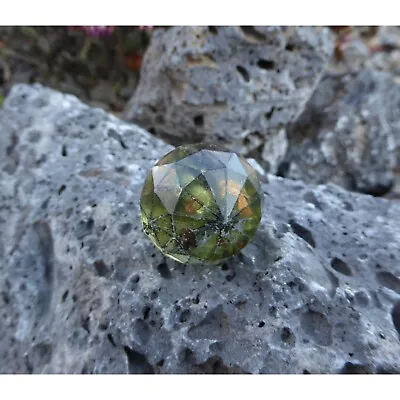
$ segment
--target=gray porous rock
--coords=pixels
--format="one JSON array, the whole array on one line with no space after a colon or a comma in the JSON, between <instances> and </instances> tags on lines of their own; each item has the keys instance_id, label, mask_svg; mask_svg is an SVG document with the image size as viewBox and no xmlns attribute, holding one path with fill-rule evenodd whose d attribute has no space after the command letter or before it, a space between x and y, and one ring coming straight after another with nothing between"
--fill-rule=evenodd
<instances>
[{"instance_id":1,"label":"gray porous rock","mask_svg":"<svg viewBox=\"0 0 400 400\"><path fill-rule=\"evenodd\" d=\"M397 81L400 82L400 27L396 26L389 26L357 27L353 26L336 36L336 53L340 53L327 68L328 70L343 73L352 73L365 69L373 69L383 71L390 72Z\"/></svg>"},{"instance_id":2,"label":"gray porous rock","mask_svg":"<svg viewBox=\"0 0 400 400\"><path fill-rule=\"evenodd\" d=\"M370 70L363 70L354 74L336 75L327 75L323 78L302 114L294 124L287 129L289 143L285 161L281 164L282 176L314 183L332 182L351 190L377 195L381 195L389 191L393 184L393 170L400 165L400 85L395 83L389 73Z\"/></svg>"},{"instance_id":3,"label":"gray porous rock","mask_svg":"<svg viewBox=\"0 0 400 400\"><path fill-rule=\"evenodd\" d=\"M136 123L177 145L185 142L202 141L221 141L243 154L262 153L266 164L272 172L284 155L286 141L284 127L299 114L319 80L333 50L332 34L328 29L320 27L190 27L186 26L154 31L150 46L145 55L138 88L125 110L124 118ZM274 141L277 135L281 144L267 144L270 140ZM268 147L262 152L265 141Z\"/></svg>"},{"instance_id":4,"label":"gray porous rock","mask_svg":"<svg viewBox=\"0 0 400 400\"><path fill-rule=\"evenodd\" d=\"M134 125L125 123L101 110L90 108L74 98L37 85L18 85L13 88L0 114L0 373L321 373L400 372L400 203L346 191L334 185L315 186L270 175L262 185L265 193L264 217L256 237L238 256L219 266L185 266L163 257L142 233L139 215L139 194L147 171L170 147Z\"/></svg>"}]
</instances>

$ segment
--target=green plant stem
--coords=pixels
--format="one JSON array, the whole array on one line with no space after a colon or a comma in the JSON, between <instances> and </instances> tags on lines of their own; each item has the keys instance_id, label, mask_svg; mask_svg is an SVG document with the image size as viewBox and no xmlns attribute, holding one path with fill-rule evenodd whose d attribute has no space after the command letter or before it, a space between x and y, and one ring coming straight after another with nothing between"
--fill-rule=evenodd
<instances>
[{"instance_id":1,"label":"green plant stem","mask_svg":"<svg viewBox=\"0 0 400 400\"><path fill-rule=\"evenodd\" d=\"M90 50L92 46L93 42L91 37L86 37L86 38L78 57L81 61L86 61Z\"/></svg>"}]
</instances>

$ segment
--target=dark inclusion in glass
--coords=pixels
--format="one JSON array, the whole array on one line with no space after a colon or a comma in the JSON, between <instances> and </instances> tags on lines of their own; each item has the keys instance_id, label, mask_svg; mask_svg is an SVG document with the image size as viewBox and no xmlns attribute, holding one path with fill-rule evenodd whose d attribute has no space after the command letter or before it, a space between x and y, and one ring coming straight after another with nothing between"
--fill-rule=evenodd
<instances>
[{"instance_id":1,"label":"dark inclusion in glass","mask_svg":"<svg viewBox=\"0 0 400 400\"><path fill-rule=\"evenodd\" d=\"M263 201L261 188L256 172L244 158L234 153L219 149L210 145L189 145L179 147L164 156L152 169L147 177L141 194L140 203L144 231L161 251L167 256L182 263L202 263L215 264L238 253L254 235L260 222Z\"/></svg>"}]
</instances>

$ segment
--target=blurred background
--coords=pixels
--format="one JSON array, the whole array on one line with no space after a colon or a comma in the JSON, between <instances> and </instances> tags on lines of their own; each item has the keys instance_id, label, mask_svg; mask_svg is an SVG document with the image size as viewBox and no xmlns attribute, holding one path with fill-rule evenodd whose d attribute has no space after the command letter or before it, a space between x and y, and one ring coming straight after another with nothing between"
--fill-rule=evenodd
<instances>
[{"instance_id":1,"label":"blurred background","mask_svg":"<svg viewBox=\"0 0 400 400\"><path fill-rule=\"evenodd\" d=\"M251 124L243 128L243 136L239 131L230 137L225 131L220 134L221 142L237 141L233 149L248 157L256 158L265 170L280 175L317 183L334 182L348 189L375 195L398 198L400 193L399 172L389 143L391 139L374 121L364 122L361 113L355 126L367 126L370 132L363 150L352 144L343 144L349 151L347 164L356 163L356 167L346 168L339 178L335 177L335 166L318 176L307 177L313 162L309 159L303 162L303 172L289 171L289 163L296 159L295 150L300 139L305 146L301 153L324 149L325 132L330 132L330 120L340 121L340 115L348 119L345 109L349 104L362 113L363 103L367 109L375 110L374 101L386 110L385 87L400 84L400 28L393 26L330 26L329 42L317 44L323 37L315 30L303 43L300 34L298 45L290 45L281 53L282 65L260 65L261 77L245 83L247 71L240 66L234 80L240 80L227 91L232 94L253 89L254 105L260 109L264 100L257 97L265 90L265 99L283 96L284 101L295 101L297 95L309 101L303 118L298 119L293 129L288 122L297 118L284 114L291 112L288 106L276 104L266 112L267 125L260 130ZM174 106L165 100L173 88L167 81L172 77L185 85L211 85L215 70L211 64L207 67L207 53L202 54L201 43L209 35L215 39L220 34L229 36L229 28L209 26L190 44L179 38L180 27L154 26L88 26L48 27L19 26L15 27L0 27L0 107L12 86L17 83L39 83L65 93L73 94L92 107L98 107L137 124L174 145L186 142L203 140L210 133L220 135L214 130L220 126L228 132L233 128L229 124L216 122L205 116L210 110L191 116L179 101ZM240 96L230 101L233 108L238 106L243 114L232 126L238 130L241 123L247 124L243 100ZM254 27L240 27L241 33L251 41L245 45L252 49L251 36L258 33ZM345 132L335 134L339 141L357 140L357 129L353 128L349 138ZM286 74L295 77L297 69L301 75L292 89L284 83ZM307 140L312 140L312 131L319 131L321 140L310 150ZM203 76L198 83L189 81L193 65ZM137 90L143 65L149 65L141 90ZM383 150L388 160L379 162L370 153ZM335 92L333 101L339 105L331 107L320 99L328 97ZM257 79L264 79L265 88L260 91L254 85ZM153 38L155 42L146 62L144 56ZM182 31L182 36L194 34L199 27ZM174 59L173 46L178 46L182 54ZM227 60L236 63L234 50ZM282 128L288 130L281 135L274 131ZM200 59L191 59L190 54L201 55ZM301 132L307 132L308 139L303 140ZM326 127L318 127L318 117ZM252 60L240 59L239 61L252 64ZM365 174L366 178L357 178L357 174ZM396 125L397 118L393 117L392 126ZM272 87L281 85L275 93ZM218 38L213 45L220 46ZM353 145L357 154L351 154ZM167 45L167 51L159 51ZM361 71L369 71L365 77ZM330 142L327 147L336 147ZM177 113L180 118L171 117ZM271 39L276 34L271 31ZM372 133L375 128L380 132Z\"/></svg>"},{"instance_id":2,"label":"blurred background","mask_svg":"<svg viewBox=\"0 0 400 400\"><path fill-rule=\"evenodd\" d=\"M169 27L137 26L128 27L100 26L72 27L34 27L0 27L0 105L13 83L40 83L58 90L76 95L88 104L119 114L134 92L138 82L143 56L149 44L152 33L156 30L167 30ZM389 71L400 80L400 29L396 27L368 27L336 26L330 28L334 34L336 43L332 67L339 70L359 68L362 63L367 67Z\"/></svg>"},{"instance_id":3,"label":"blurred background","mask_svg":"<svg viewBox=\"0 0 400 400\"><path fill-rule=\"evenodd\" d=\"M78 96L81 100L93 106L100 107L108 111L118 114L133 93L137 83L143 55L148 45L153 27L120 27L94 26L92 27L0 27L0 105L12 85L16 83L41 83L52 88Z\"/></svg>"}]
</instances>

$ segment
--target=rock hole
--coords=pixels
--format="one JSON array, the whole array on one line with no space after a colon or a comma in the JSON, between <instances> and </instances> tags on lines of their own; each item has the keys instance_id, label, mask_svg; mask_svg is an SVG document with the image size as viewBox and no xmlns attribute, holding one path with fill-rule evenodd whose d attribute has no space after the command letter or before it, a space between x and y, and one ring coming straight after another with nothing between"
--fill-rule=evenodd
<instances>
[{"instance_id":1,"label":"rock hole","mask_svg":"<svg viewBox=\"0 0 400 400\"><path fill-rule=\"evenodd\" d=\"M275 110L275 109L273 106L270 111L264 114L266 119L268 120L271 119Z\"/></svg>"},{"instance_id":2,"label":"rock hole","mask_svg":"<svg viewBox=\"0 0 400 400\"><path fill-rule=\"evenodd\" d=\"M270 60L261 59L257 62L257 66L262 69L269 70L273 70L275 68L275 64L274 62Z\"/></svg>"},{"instance_id":3,"label":"rock hole","mask_svg":"<svg viewBox=\"0 0 400 400\"><path fill-rule=\"evenodd\" d=\"M331 267L336 271L344 275L348 276L352 276L352 272L349 266L342 260L336 257L331 260Z\"/></svg>"},{"instance_id":4,"label":"rock hole","mask_svg":"<svg viewBox=\"0 0 400 400\"><path fill-rule=\"evenodd\" d=\"M288 161L284 161L280 163L277 170L277 176L280 177L285 177L287 174L290 168L290 162Z\"/></svg>"},{"instance_id":5,"label":"rock hole","mask_svg":"<svg viewBox=\"0 0 400 400\"><path fill-rule=\"evenodd\" d=\"M274 306L270 306L268 310L268 314L273 317L277 317L278 311L276 307Z\"/></svg>"},{"instance_id":6,"label":"rock hole","mask_svg":"<svg viewBox=\"0 0 400 400\"><path fill-rule=\"evenodd\" d=\"M11 141L10 145L6 148L6 152L7 156L10 156L13 152L18 144L19 140L17 135L14 132L11 137Z\"/></svg>"},{"instance_id":7,"label":"rock hole","mask_svg":"<svg viewBox=\"0 0 400 400\"><path fill-rule=\"evenodd\" d=\"M112 346L117 347L114 340L112 335L110 334L108 334L107 337L108 341L110 342Z\"/></svg>"},{"instance_id":8,"label":"rock hole","mask_svg":"<svg viewBox=\"0 0 400 400\"><path fill-rule=\"evenodd\" d=\"M52 344L48 343L37 343L33 348L33 357L36 361L39 359L41 364L47 364L51 361L52 355Z\"/></svg>"},{"instance_id":9,"label":"rock hole","mask_svg":"<svg viewBox=\"0 0 400 400\"><path fill-rule=\"evenodd\" d=\"M262 41L266 40L266 39L265 35L256 30L253 26L240 26L241 29L245 35L246 36L251 40L254 41Z\"/></svg>"},{"instance_id":10,"label":"rock hole","mask_svg":"<svg viewBox=\"0 0 400 400\"><path fill-rule=\"evenodd\" d=\"M158 297L158 291L153 291L150 296L150 299L153 300L157 299Z\"/></svg>"},{"instance_id":11,"label":"rock hole","mask_svg":"<svg viewBox=\"0 0 400 400\"><path fill-rule=\"evenodd\" d=\"M91 217L86 220L81 220L76 228L75 233L78 240L82 239L91 233L94 226L94 221Z\"/></svg>"},{"instance_id":12,"label":"rock hole","mask_svg":"<svg viewBox=\"0 0 400 400\"><path fill-rule=\"evenodd\" d=\"M10 300L10 299L9 295L5 292L0 293L2 294L3 300L5 304L9 304Z\"/></svg>"},{"instance_id":13,"label":"rock hole","mask_svg":"<svg viewBox=\"0 0 400 400\"><path fill-rule=\"evenodd\" d=\"M150 311L151 311L151 307L147 306L146 305L143 309L143 318L144 320L148 319Z\"/></svg>"},{"instance_id":14,"label":"rock hole","mask_svg":"<svg viewBox=\"0 0 400 400\"><path fill-rule=\"evenodd\" d=\"M125 235L129 233L132 229L132 224L128 222L129 223L124 223L119 225L118 230L121 235Z\"/></svg>"},{"instance_id":15,"label":"rock hole","mask_svg":"<svg viewBox=\"0 0 400 400\"><path fill-rule=\"evenodd\" d=\"M33 374L34 368L33 370L33 366L28 357L28 355L25 355L25 365L27 370L29 374Z\"/></svg>"},{"instance_id":16,"label":"rock hole","mask_svg":"<svg viewBox=\"0 0 400 400\"><path fill-rule=\"evenodd\" d=\"M352 204L346 201L344 201L343 204L344 209L347 211L354 211L354 209L352 205L350 205Z\"/></svg>"},{"instance_id":17,"label":"rock hole","mask_svg":"<svg viewBox=\"0 0 400 400\"><path fill-rule=\"evenodd\" d=\"M391 315L394 326L399 334L400 336L400 301L398 301L393 307L391 313Z\"/></svg>"},{"instance_id":18,"label":"rock hole","mask_svg":"<svg viewBox=\"0 0 400 400\"><path fill-rule=\"evenodd\" d=\"M332 328L328 320L324 314L310 310L300 316L300 325L304 332L308 335L318 344L322 346L330 346L332 343Z\"/></svg>"},{"instance_id":19,"label":"rock hole","mask_svg":"<svg viewBox=\"0 0 400 400\"><path fill-rule=\"evenodd\" d=\"M192 299L192 303L195 304L199 304L200 300L200 296L198 294L196 297Z\"/></svg>"},{"instance_id":20,"label":"rock hole","mask_svg":"<svg viewBox=\"0 0 400 400\"><path fill-rule=\"evenodd\" d=\"M213 356L208 359L203 363L196 365L195 373L206 374L243 374L246 372L236 365L226 365L221 358L217 356Z\"/></svg>"},{"instance_id":21,"label":"rock hole","mask_svg":"<svg viewBox=\"0 0 400 400\"><path fill-rule=\"evenodd\" d=\"M202 127L204 124L204 119L202 115L198 115L193 118L193 123L194 121L195 126L200 127Z\"/></svg>"},{"instance_id":22,"label":"rock hole","mask_svg":"<svg viewBox=\"0 0 400 400\"><path fill-rule=\"evenodd\" d=\"M287 327L283 327L285 328L282 328L280 336L283 343L284 343L290 347L294 347L296 342L296 338L292 331Z\"/></svg>"},{"instance_id":23,"label":"rock hole","mask_svg":"<svg viewBox=\"0 0 400 400\"><path fill-rule=\"evenodd\" d=\"M37 244L36 257L40 264L42 269L42 290L40 291L38 304L39 314L44 315L49 309L53 290L54 278L54 242L50 225L45 221L38 221L33 224L33 229L37 237Z\"/></svg>"},{"instance_id":24,"label":"rock hole","mask_svg":"<svg viewBox=\"0 0 400 400\"><path fill-rule=\"evenodd\" d=\"M90 328L89 324L90 322L90 318L88 317L84 318L83 316L81 319L81 325L84 330L89 334L90 334Z\"/></svg>"},{"instance_id":25,"label":"rock hole","mask_svg":"<svg viewBox=\"0 0 400 400\"><path fill-rule=\"evenodd\" d=\"M154 369L149 362L146 356L140 353L133 350L126 346L124 346L124 350L127 357L128 363L128 370L130 374L154 374Z\"/></svg>"},{"instance_id":26,"label":"rock hole","mask_svg":"<svg viewBox=\"0 0 400 400\"><path fill-rule=\"evenodd\" d=\"M285 50L291 52L295 50L295 46L292 44L288 43L285 48Z\"/></svg>"},{"instance_id":27,"label":"rock hole","mask_svg":"<svg viewBox=\"0 0 400 400\"><path fill-rule=\"evenodd\" d=\"M320 210L324 209L323 208L321 204L314 194L313 192L309 191L303 195L303 199L308 203L310 203Z\"/></svg>"},{"instance_id":28,"label":"rock hole","mask_svg":"<svg viewBox=\"0 0 400 400\"><path fill-rule=\"evenodd\" d=\"M62 185L59 189L58 191L58 195L61 195L66 188L66 185Z\"/></svg>"},{"instance_id":29,"label":"rock hole","mask_svg":"<svg viewBox=\"0 0 400 400\"><path fill-rule=\"evenodd\" d=\"M288 282L286 283L288 287L292 290L296 287L296 283L293 281Z\"/></svg>"},{"instance_id":30,"label":"rock hole","mask_svg":"<svg viewBox=\"0 0 400 400\"><path fill-rule=\"evenodd\" d=\"M82 374L89 374L89 368L87 364L85 363L82 368L81 373Z\"/></svg>"},{"instance_id":31,"label":"rock hole","mask_svg":"<svg viewBox=\"0 0 400 400\"><path fill-rule=\"evenodd\" d=\"M106 318L103 319L105 320L100 321L99 325L99 329L103 331L104 331L108 328L110 321Z\"/></svg>"},{"instance_id":32,"label":"rock hole","mask_svg":"<svg viewBox=\"0 0 400 400\"><path fill-rule=\"evenodd\" d=\"M136 333L140 342L142 345L146 345L150 339L151 333L150 329L145 321L141 319L137 319L135 322L135 327Z\"/></svg>"},{"instance_id":33,"label":"rock hole","mask_svg":"<svg viewBox=\"0 0 400 400\"><path fill-rule=\"evenodd\" d=\"M231 281L235 278L236 274L236 273L234 270L233 273L226 276L226 280L230 282Z\"/></svg>"},{"instance_id":34,"label":"rock hole","mask_svg":"<svg viewBox=\"0 0 400 400\"><path fill-rule=\"evenodd\" d=\"M229 267L225 262L224 264L222 264L221 268L224 272L225 271L229 269Z\"/></svg>"},{"instance_id":35,"label":"rock hole","mask_svg":"<svg viewBox=\"0 0 400 400\"><path fill-rule=\"evenodd\" d=\"M343 374L372 374L372 371L370 367L365 365L348 362L346 362L341 370L342 375Z\"/></svg>"},{"instance_id":36,"label":"rock hole","mask_svg":"<svg viewBox=\"0 0 400 400\"><path fill-rule=\"evenodd\" d=\"M180 353L179 355L179 359L180 363L187 364L193 364L195 363L195 359L194 354L192 350L188 348L184 348Z\"/></svg>"},{"instance_id":37,"label":"rock hole","mask_svg":"<svg viewBox=\"0 0 400 400\"><path fill-rule=\"evenodd\" d=\"M259 325L257 326L261 328L265 326L265 322L264 321L260 321L258 324Z\"/></svg>"},{"instance_id":38,"label":"rock hole","mask_svg":"<svg viewBox=\"0 0 400 400\"><path fill-rule=\"evenodd\" d=\"M128 284L127 289L131 291L135 291L137 289L140 278L138 275L134 275L129 281Z\"/></svg>"},{"instance_id":39,"label":"rock hole","mask_svg":"<svg viewBox=\"0 0 400 400\"><path fill-rule=\"evenodd\" d=\"M68 296L69 292L67 289L63 294L61 299L62 301L63 304L66 300Z\"/></svg>"},{"instance_id":40,"label":"rock hole","mask_svg":"<svg viewBox=\"0 0 400 400\"><path fill-rule=\"evenodd\" d=\"M64 157L66 157L68 154L66 145L64 145L66 144L62 145L61 155Z\"/></svg>"},{"instance_id":41,"label":"rock hole","mask_svg":"<svg viewBox=\"0 0 400 400\"><path fill-rule=\"evenodd\" d=\"M94 263L94 267L96 272L98 276L103 277L107 276L108 275L110 271L108 267L103 260L96 260Z\"/></svg>"},{"instance_id":42,"label":"rock hole","mask_svg":"<svg viewBox=\"0 0 400 400\"><path fill-rule=\"evenodd\" d=\"M167 264L164 262L157 266L157 269L160 274L162 278L167 279L171 279L172 277L172 276Z\"/></svg>"},{"instance_id":43,"label":"rock hole","mask_svg":"<svg viewBox=\"0 0 400 400\"><path fill-rule=\"evenodd\" d=\"M227 337L230 330L229 322L227 315L223 311L221 304L213 310L209 312L203 320L196 326L191 327L188 331L188 336L192 339L205 339L222 340Z\"/></svg>"},{"instance_id":44,"label":"rock hole","mask_svg":"<svg viewBox=\"0 0 400 400\"><path fill-rule=\"evenodd\" d=\"M245 82L249 82L250 80L250 76L247 70L244 68L240 66L237 66L236 68L240 75L241 75Z\"/></svg>"},{"instance_id":45,"label":"rock hole","mask_svg":"<svg viewBox=\"0 0 400 400\"><path fill-rule=\"evenodd\" d=\"M359 291L355 293L355 298L356 302L359 306L364 307L368 306L369 302L369 298L368 294L362 291Z\"/></svg>"},{"instance_id":46,"label":"rock hole","mask_svg":"<svg viewBox=\"0 0 400 400\"><path fill-rule=\"evenodd\" d=\"M208 26L208 29L211 34L216 35L218 34L218 29L214 26Z\"/></svg>"},{"instance_id":47,"label":"rock hole","mask_svg":"<svg viewBox=\"0 0 400 400\"><path fill-rule=\"evenodd\" d=\"M386 271L381 271L383 272L379 272L376 274L377 280L381 285L398 293L400 293L400 279L391 273Z\"/></svg>"},{"instance_id":48,"label":"rock hole","mask_svg":"<svg viewBox=\"0 0 400 400\"><path fill-rule=\"evenodd\" d=\"M289 223L291 226L293 231L296 235L300 237L308 243L309 243L311 247L315 248L316 247L314 239L312 233L306 228L299 224L295 221L290 219Z\"/></svg>"},{"instance_id":49,"label":"rock hole","mask_svg":"<svg viewBox=\"0 0 400 400\"><path fill-rule=\"evenodd\" d=\"M120 134L113 129L109 129L108 134L109 137L114 139L118 141L123 149L128 149L128 147L125 143L120 135Z\"/></svg>"},{"instance_id":50,"label":"rock hole","mask_svg":"<svg viewBox=\"0 0 400 400\"><path fill-rule=\"evenodd\" d=\"M182 324L183 323L187 322L190 318L190 310L188 309L184 311L183 311L180 316L179 320Z\"/></svg>"}]
</instances>

